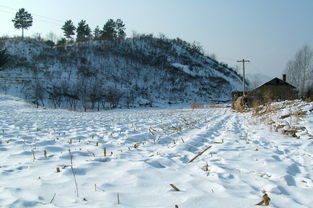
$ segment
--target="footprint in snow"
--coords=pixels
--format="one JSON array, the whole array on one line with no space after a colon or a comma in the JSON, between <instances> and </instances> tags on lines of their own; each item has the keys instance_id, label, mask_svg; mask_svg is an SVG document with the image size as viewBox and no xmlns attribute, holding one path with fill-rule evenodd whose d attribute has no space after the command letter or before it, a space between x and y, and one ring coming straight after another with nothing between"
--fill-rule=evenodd
<instances>
[{"instance_id":1,"label":"footprint in snow","mask_svg":"<svg viewBox=\"0 0 313 208\"><path fill-rule=\"evenodd\" d=\"M86 175L88 171L87 170L86 168L74 168L75 174L78 175ZM69 169L66 169L65 174L68 175L72 175L73 174L71 168L67 168Z\"/></svg>"},{"instance_id":2,"label":"footprint in snow","mask_svg":"<svg viewBox=\"0 0 313 208\"><path fill-rule=\"evenodd\" d=\"M165 168L165 166L164 166L160 163L157 161L146 161L147 164L155 168Z\"/></svg>"},{"instance_id":3,"label":"footprint in snow","mask_svg":"<svg viewBox=\"0 0 313 208\"><path fill-rule=\"evenodd\" d=\"M65 148L63 148L55 146L47 146L46 145L45 150L47 150L48 154L50 152L60 152L65 151Z\"/></svg>"},{"instance_id":4,"label":"footprint in snow","mask_svg":"<svg viewBox=\"0 0 313 208\"><path fill-rule=\"evenodd\" d=\"M301 171L297 164L295 163L291 164L291 165L287 167L287 173L293 176L295 176L299 173L301 173Z\"/></svg>"},{"instance_id":5,"label":"footprint in snow","mask_svg":"<svg viewBox=\"0 0 313 208\"><path fill-rule=\"evenodd\" d=\"M275 155L274 155L271 157L277 161L282 161L279 156Z\"/></svg>"},{"instance_id":6,"label":"footprint in snow","mask_svg":"<svg viewBox=\"0 0 313 208\"><path fill-rule=\"evenodd\" d=\"M287 176L284 176L284 179L288 186L296 186L296 182L293 176L289 175L285 175Z\"/></svg>"}]
</instances>

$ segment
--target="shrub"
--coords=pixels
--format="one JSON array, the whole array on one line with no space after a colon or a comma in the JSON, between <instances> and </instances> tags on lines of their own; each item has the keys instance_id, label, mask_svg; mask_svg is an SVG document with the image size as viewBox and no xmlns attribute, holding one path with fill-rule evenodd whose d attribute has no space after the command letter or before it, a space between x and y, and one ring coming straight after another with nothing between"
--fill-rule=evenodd
<instances>
[{"instance_id":1,"label":"shrub","mask_svg":"<svg viewBox=\"0 0 313 208\"><path fill-rule=\"evenodd\" d=\"M45 44L51 47L55 46L55 43L53 41L49 40L48 40L44 42Z\"/></svg>"}]
</instances>

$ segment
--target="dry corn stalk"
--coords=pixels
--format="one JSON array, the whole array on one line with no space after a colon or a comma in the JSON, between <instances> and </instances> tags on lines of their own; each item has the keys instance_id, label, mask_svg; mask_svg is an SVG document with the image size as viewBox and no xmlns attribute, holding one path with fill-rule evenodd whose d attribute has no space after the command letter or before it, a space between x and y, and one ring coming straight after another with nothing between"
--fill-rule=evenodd
<instances>
[{"instance_id":1,"label":"dry corn stalk","mask_svg":"<svg viewBox=\"0 0 313 208\"><path fill-rule=\"evenodd\" d=\"M209 146L207 147L203 150L204 151L199 152L196 156L189 161L189 163L193 162L196 158L200 156L206 151L212 147L213 146Z\"/></svg>"},{"instance_id":2,"label":"dry corn stalk","mask_svg":"<svg viewBox=\"0 0 313 208\"><path fill-rule=\"evenodd\" d=\"M180 191L180 189L175 186L176 185L170 184L171 187L176 191Z\"/></svg>"},{"instance_id":3,"label":"dry corn stalk","mask_svg":"<svg viewBox=\"0 0 313 208\"><path fill-rule=\"evenodd\" d=\"M223 138L222 140L218 142L219 141L215 141L214 144L223 144L224 142Z\"/></svg>"},{"instance_id":4,"label":"dry corn stalk","mask_svg":"<svg viewBox=\"0 0 313 208\"><path fill-rule=\"evenodd\" d=\"M256 204L256 205L265 206L269 206L270 200L271 200L267 194L266 191L263 190L262 193L263 191L263 200Z\"/></svg>"}]
</instances>

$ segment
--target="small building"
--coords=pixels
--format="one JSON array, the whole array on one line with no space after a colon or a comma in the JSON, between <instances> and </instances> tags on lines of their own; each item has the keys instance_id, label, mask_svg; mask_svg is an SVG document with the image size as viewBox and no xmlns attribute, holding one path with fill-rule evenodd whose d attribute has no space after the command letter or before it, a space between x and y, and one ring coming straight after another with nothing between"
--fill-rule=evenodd
<instances>
[{"instance_id":1,"label":"small building","mask_svg":"<svg viewBox=\"0 0 313 208\"><path fill-rule=\"evenodd\" d=\"M283 75L283 80L276 77L251 91L246 92L246 96L241 103L244 102L244 105L251 107L256 104L263 104L274 101L291 100L296 99L300 96L298 96L299 92L298 91L295 87L290 84L286 82L286 77L287 76ZM242 96L242 92L232 92L233 108L238 98Z\"/></svg>"},{"instance_id":2,"label":"small building","mask_svg":"<svg viewBox=\"0 0 313 208\"><path fill-rule=\"evenodd\" d=\"M298 94L299 94L298 90L293 86L285 81L285 77L284 75L284 80L282 80L276 77L275 78L256 88L248 93L248 100L249 104L253 104L250 102L256 101L260 103L265 103L273 101L291 100L296 99L298 98Z\"/></svg>"}]
</instances>

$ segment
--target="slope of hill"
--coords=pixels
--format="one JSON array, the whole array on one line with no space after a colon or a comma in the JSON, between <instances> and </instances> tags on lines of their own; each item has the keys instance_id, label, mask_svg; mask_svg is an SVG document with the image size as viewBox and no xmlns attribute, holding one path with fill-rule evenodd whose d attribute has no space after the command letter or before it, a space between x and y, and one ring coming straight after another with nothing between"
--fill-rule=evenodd
<instances>
[{"instance_id":1,"label":"slope of hill","mask_svg":"<svg viewBox=\"0 0 313 208\"><path fill-rule=\"evenodd\" d=\"M93 41L77 43L60 47L50 47L43 42L31 39L13 39L1 40L0 48L6 48L11 58L11 62L0 73L0 79L3 91L17 91L30 101L42 105L50 104L55 107L69 106L73 108L80 107L88 108L103 107L150 105L182 103L207 103L211 101L225 101L230 100L231 91L240 89L241 78L235 71L202 54L197 48L179 39L171 40L144 36L137 38L130 38L123 41Z\"/></svg>"}]
</instances>

